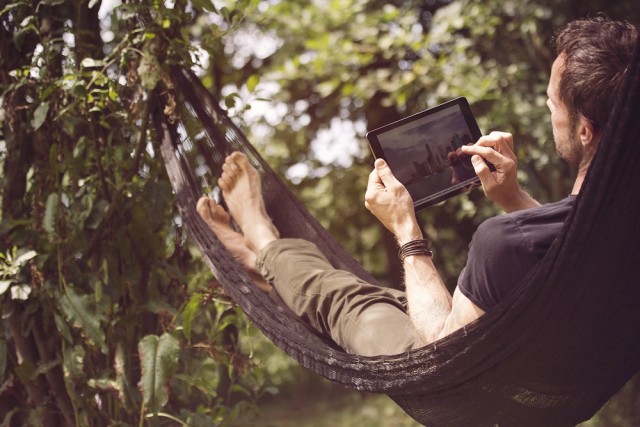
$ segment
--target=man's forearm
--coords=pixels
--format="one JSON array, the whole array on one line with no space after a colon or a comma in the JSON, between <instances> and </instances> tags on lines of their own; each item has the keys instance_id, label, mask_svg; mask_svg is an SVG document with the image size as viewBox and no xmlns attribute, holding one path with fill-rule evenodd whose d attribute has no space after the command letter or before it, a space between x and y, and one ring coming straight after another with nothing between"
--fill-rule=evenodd
<instances>
[{"instance_id":1,"label":"man's forearm","mask_svg":"<svg viewBox=\"0 0 640 427\"><path fill-rule=\"evenodd\" d=\"M405 272L405 283L410 317L419 335L423 340L425 344L435 341L439 336L451 311L452 298L435 267L431 257L424 255L406 257L403 264Z\"/></svg>"}]
</instances>

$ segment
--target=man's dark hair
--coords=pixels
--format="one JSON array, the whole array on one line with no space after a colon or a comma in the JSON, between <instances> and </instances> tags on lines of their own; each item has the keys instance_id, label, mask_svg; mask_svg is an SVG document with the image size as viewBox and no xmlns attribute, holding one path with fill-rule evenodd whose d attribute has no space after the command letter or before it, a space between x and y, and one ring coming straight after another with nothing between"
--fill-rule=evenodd
<instances>
[{"instance_id":1,"label":"man's dark hair","mask_svg":"<svg viewBox=\"0 0 640 427\"><path fill-rule=\"evenodd\" d=\"M570 23L555 34L555 41L558 55L565 54L565 69L560 78L559 85L559 98L567 108L571 120L575 121L581 115L591 122L596 132L602 131L606 124L632 58L635 46L638 42L638 28L625 21L614 21L603 16L577 20Z\"/></svg>"}]
</instances>

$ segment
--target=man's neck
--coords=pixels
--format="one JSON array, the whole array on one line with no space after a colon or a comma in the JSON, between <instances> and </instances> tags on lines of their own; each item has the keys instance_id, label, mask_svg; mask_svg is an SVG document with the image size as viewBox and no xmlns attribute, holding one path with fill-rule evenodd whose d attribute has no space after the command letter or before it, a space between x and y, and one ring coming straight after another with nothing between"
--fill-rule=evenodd
<instances>
[{"instance_id":1,"label":"man's neck","mask_svg":"<svg viewBox=\"0 0 640 427\"><path fill-rule=\"evenodd\" d=\"M591 142L585 147L585 151L583 153L583 157L578 168L578 172L571 192L572 195L577 195L580 191L583 183L585 179L589 168L595 155L598 144L599 146L600 135L596 134Z\"/></svg>"},{"instance_id":2,"label":"man's neck","mask_svg":"<svg viewBox=\"0 0 640 427\"><path fill-rule=\"evenodd\" d=\"M583 183L586 177L590 162L588 163L580 166L575 180L573 186L571 193L571 195L575 195L579 194L580 191Z\"/></svg>"}]
</instances>

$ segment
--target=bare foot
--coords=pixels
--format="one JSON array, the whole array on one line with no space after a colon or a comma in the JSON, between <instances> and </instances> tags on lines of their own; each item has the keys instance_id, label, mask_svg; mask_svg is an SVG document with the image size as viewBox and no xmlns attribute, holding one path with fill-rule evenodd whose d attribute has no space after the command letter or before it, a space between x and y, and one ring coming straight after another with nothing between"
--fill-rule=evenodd
<instances>
[{"instance_id":1,"label":"bare foot","mask_svg":"<svg viewBox=\"0 0 640 427\"><path fill-rule=\"evenodd\" d=\"M260 176L257 171L249 162L246 156L239 152L234 152L225 159L223 167L223 172L218 182L231 215L242 230L247 244L256 253L263 249L268 243L279 238L279 233L273 224L267 213L262 195Z\"/></svg>"},{"instance_id":2,"label":"bare foot","mask_svg":"<svg viewBox=\"0 0 640 427\"><path fill-rule=\"evenodd\" d=\"M270 291L272 287L259 273L256 268L256 253L251 250L245 241L243 235L233 230L229 224L230 218L229 214L213 200L207 197L202 197L198 200L196 208L198 213L233 256L240 263L260 289L266 292Z\"/></svg>"}]
</instances>

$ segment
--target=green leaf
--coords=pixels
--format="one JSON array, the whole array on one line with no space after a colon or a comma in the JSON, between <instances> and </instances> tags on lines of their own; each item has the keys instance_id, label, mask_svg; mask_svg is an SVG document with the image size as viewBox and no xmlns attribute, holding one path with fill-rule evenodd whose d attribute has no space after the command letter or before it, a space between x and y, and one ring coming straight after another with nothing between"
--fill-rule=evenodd
<instances>
[{"instance_id":1,"label":"green leaf","mask_svg":"<svg viewBox=\"0 0 640 427\"><path fill-rule=\"evenodd\" d=\"M5 14L11 10L15 8L21 7L21 6L25 7L29 7L29 4L27 3L17 2L18 3L14 3L6 5L1 11L0 9L0 16L4 15Z\"/></svg>"},{"instance_id":2,"label":"green leaf","mask_svg":"<svg viewBox=\"0 0 640 427\"><path fill-rule=\"evenodd\" d=\"M56 221L59 202L59 195L56 193L51 193L47 198L44 216L43 219L43 228L50 234L54 234L56 229L55 225Z\"/></svg>"},{"instance_id":3,"label":"green leaf","mask_svg":"<svg viewBox=\"0 0 640 427\"><path fill-rule=\"evenodd\" d=\"M192 2L195 8L200 9L211 12L218 13L218 11L215 6L211 0L192 0Z\"/></svg>"},{"instance_id":4,"label":"green leaf","mask_svg":"<svg viewBox=\"0 0 640 427\"><path fill-rule=\"evenodd\" d=\"M83 99L87 96L88 92L86 87L83 82L78 82L78 83L74 85L71 91L71 93L74 97Z\"/></svg>"},{"instance_id":5,"label":"green leaf","mask_svg":"<svg viewBox=\"0 0 640 427\"><path fill-rule=\"evenodd\" d=\"M54 314L54 320L58 331L67 342L71 344L73 341L68 325L67 325L62 317L56 314Z\"/></svg>"},{"instance_id":6,"label":"green leaf","mask_svg":"<svg viewBox=\"0 0 640 427\"><path fill-rule=\"evenodd\" d=\"M256 87L259 82L259 76L258 76L254 74L249 77L246 84L249 91L250 92L254 92L254 91Z\"/></svg>"},{"instance_id":7,"label":"green leaf","mask_svg":"<svg viewBox=\"0 0 640 427\"><path fill-rule=\"evenodd\" d=\"M169 398L168 382L174 374L178 359L179 351L179 341L169 334L166 333L161 336L149 335L141 339L138 345L138 348L142 371L141 378L138 386L143 395L143 403L151 412L155 413L167 403Z\"/></svg>"},{"instance_id":8,"label":"green leaf","mask_svg":"<svg viewBox=\"0 0 640 427\"><path fill-rule=\"evenodd\" d=\"M134 18L135 18L136 14L136 9L132 6L128 4L125 3L113 9L116 11L121 15L121 20L124 21Z\"/></svg>"},{"instance_id":9,"label":"green leaf","mask_svg":"<svg viewBox=\"0 0 640 427\"><path fill-rule=\"evenodd\" d=\"M36 252L32 250L31 250L24 253L18 257L16 259L14 262L18 267L22 267L27 262L36 256L38 256Z\"/></svg>"},{"instance_id":10,"label":"green leaf","mask_svg":"<svg viewBox=\"0 0 640 427\"><path fill-rule=\"evenodd\" d=\"M31 121L32 129L36 130L40 128L46 119L49 109L49 102L42 102L36 109L33 114L33 118Z\"/></svg>"},{"instance_id":11,"label":"green leaf","mask_svg":"<svg viewBox=\"0 0 640 427\"><path fill-rule=\"evenodd\" d=\"M85 68L102 67L105 65L105 61L99 59L87 58L89 57L82 59L81 64L81 66Z\"/></svg>"},{"instance_id":12,"label":"green leaf","mask_svg":"<svg viewBox=\"0 0 640 427\"><path fill-rule=\"evenodd\" d=\"M63 366L65 378L72 380L74 382L86 376L85 369L85 361L86 351L81 345L77 345L72 348L66 350L63 354Z\"/></svg>"},{"instance_id":13,"label":"green leaf","mask_svg":"<svg viewBox=\"0 0 640 427\"><path fill-rule=\"evenodd\" d=\"M161 78L161 68L156 57L149 53L142 56L140 63L137 70L139 76L143 87L148 90L153 90Z\"/></svg>"},{"instance_id":14,"label":"green leaf","mask_svg":"<svg viewBox=\"0 0 640 427\"><path fill-rule=\"evenodd\" d=\"M118 95L114 85L113 84L109 86L108 95L109 99L111 99L111 101L116 101Z\"/></svg>"},{"instance_id":15,"label":"green leaf","mask_svg":"<svg viewBox=\"0 0 640 427\"><path fill-rule=\"evenodd\" d=\"M229 109L233 108L240 99L240 95L239 94L234 92L227 95L224 99L225 106Z\"/></svg>"},{"instance_id":16,"label":"green leaf","mask_svg":"<svg viewBox=\"0 0 640 427\"><path fill-rule=\"evenodd\" d=\"M226 7L222 7L219 12L225 19L228 22L232 21L231 20L230 12L228 8Z\"/></svg>"},{"instance_id":17,"label":"green leaf","mask_svg":"<svg viewBox=\"0 0 640 427\"><path fill-rule=\"evenodd\" d=\"M193 294L185 308L182 315L182 321L183 331L184 335L190 343L190 338L192 322L197 312L199 306L202 299L202 294Z\"/></svg>"},{"instance_id":18,"label":"green leaf","mask_svg":"<svg viewBox=\"0 0 640 427\"><path fill-rule=\"evenodd\" d=\"M76 327L80 329L85 337L96 346L106 355L107 349L104 333L100 326L101 317L95 308L94 300L94 295L78 295L69 285L59 299L63 312L69 321Z\"/></svg>"},{"instance_id":19,"label":"green leaf","mask_svg":"<svg viewBox=\"0 0 640 427\"><path fill-rule=\"evenodd\" d=\"M127 360L126 354L124 349L122 343L117 343L114 359L114 366L116 378L115 379L119 393L119 397L122 402L128 407L126 398L125 400L126 395L130 388L129 383L127 376L127 372L126 368Z\"/></svg>"}]
</instances>

